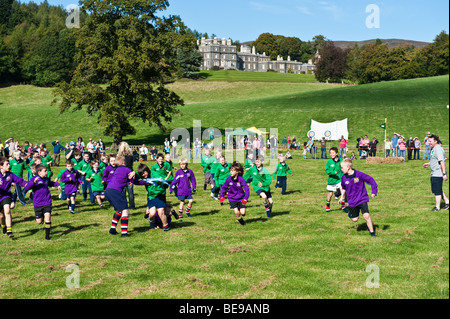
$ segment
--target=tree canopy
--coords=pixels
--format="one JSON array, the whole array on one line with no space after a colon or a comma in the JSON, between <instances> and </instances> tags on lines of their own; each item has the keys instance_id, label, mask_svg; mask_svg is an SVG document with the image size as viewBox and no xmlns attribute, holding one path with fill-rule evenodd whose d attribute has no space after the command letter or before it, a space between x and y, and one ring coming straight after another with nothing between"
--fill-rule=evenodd
<instances>
[{"instance_id":1,"label":"tree canopy","mask_svg":"<svg viewBox=\"0 0 450 319\"><path fill-rule=\"evenodd\" d=\"M176 107L183 104L182 99L173 92L167 89L164 85L175 80L179 67L177 59L177 46L182 46L186 39L182 37L186 28L178 16L160 17L157 13L166 9L169 1L159 0L112 0L107 2L99 0L80 0L81 9L90 14L89 18L79 31L77 43L76 67L72 81L59 83L54 91L56 104L60 99L60 112L75 111L85 109L89 115L98 115L98 123L103 127L105 135L114 137L114 142L120 142L124 135L135 135L136 131L129 121L133 119L138 119L149 124L164 128L166 122L170 122L173 115L178 112Z\"/></svg>"}]
</instances>

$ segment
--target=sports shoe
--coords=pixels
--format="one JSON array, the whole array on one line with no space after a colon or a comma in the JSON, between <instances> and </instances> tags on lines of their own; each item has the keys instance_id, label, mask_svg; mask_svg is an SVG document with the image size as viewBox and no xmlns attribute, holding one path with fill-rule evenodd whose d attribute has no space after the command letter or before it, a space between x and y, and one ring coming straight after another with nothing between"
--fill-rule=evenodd
<instances>
[{"instance_id":1,"label":"sports shoe","mask_svg":"<svg viewBox=\"0 0 450 319\"><path fill-rule=\"evenodd\" d=\"M76 213L72 210L70 210L70 213L72 214Z\"/></svg>"},{"instance_id":2,"label":"sports shoe","mask_svg":"<svg viewBox=\"0 0 450 319\"><path fill-rule=\"evenodd\" d=\"M155 229L155 223L154 225L153 221L150 221L150 229Z\"/></svg>"},{"instance_id":3,"label":"sports shoe","mask_svg":"<svg viewBox=\"0 0 450 319\"><path fill-rule=\"evenodd\" d=\"M238 222L242 225L245 225L245 221L241 218L239 220L238 218Z\"/></svg>"},{"instance_id":4,"label":"sports shoe","mask_svg":"<svg viewBox=\"0 0 450 319\"><path fill-rule=\"evenodd\" d=\"M441 210L440 209L436 207L435 207L430 211L433 212Z\"/></svg>"},{"instance_id":5,"label":"sports shoe","mask_svg":"<svg viewBox=\"0 0 450 319\"><path fill-rule=\"evenodd\" d=\"M444 205L443 209L445 210L449 210L449 204L448 203Z\"/></svg>"},{"instance_id":6,"label":"sports shoe","mask_svg":"<svg viewBox=\"0 0 450 319\"><path fill-rule=\"evenodd\" d=\"M267 217L270 218L272 217L271 212L272 211L268 210L266 212Z\"/></svg>"},{"instance_id":7,"label":"sports shoe","mask_svg":"<svg viewBox=\"0 0 450 319\"><path fill-rule=\"evenodd\" d=\"M170 227L166 227L168 228L163 228L163 229L165 232L170 231Z\"/></svg>"},{"instance_id":8,"label":"sports shoe","mask_svg":"<svg viewBox=\"0 0 450 319\"><path fill-rule=\"evenodd\" d=\"M112 235L117 235L118 234L116 230L117 229L111 228L110 227L109 233Z\"/></svg>"},{"instance_id":9,"label":"sports shoe","mask_svg":"<svg viewBox=\"0 0 450 319\"><path fill-rule=\"evenodd\" d=\"M192 217L193 216L189 213L186 213L188 217Z\"/></svg>"},{"instance_id":10,"label":"sports shoe","mask_svg":"<svg viewBox=\"0 0 450 319\"><path fill-rule=\"evenodd\" d=\"M123 233L122 232L121 237L129 237L131 236L127 233Z\"/></svg>"},{"instance_id":11,"label":"sports shoe","mask_svg":"<svg viewBox=\"0 0 450 319\"><path fill-rule=\"evenodd\" d=\"M12 233L7 233L7 236L10 238L14 238L14 234L11 232Z\"/></svg>"},{"instance_id":12,"label":"sports shoe","mask_svg":"<svg viewBox=\"0 0 450 319\"><path fill-rule=\"evenodd\" d=\"M331 209L327 207L326 210L326 212L330 212L331 210Z\"/></svg>"},{"instance_id":13,"label":"sports shoe","mask_svg":"<svg viewBox=\"0 0 450 319\"><path fill-rule=\"evenodd\" d=\"M219 200L218 197L214 197L214 200L218 201Z\"/></svg>"}]
</instances>

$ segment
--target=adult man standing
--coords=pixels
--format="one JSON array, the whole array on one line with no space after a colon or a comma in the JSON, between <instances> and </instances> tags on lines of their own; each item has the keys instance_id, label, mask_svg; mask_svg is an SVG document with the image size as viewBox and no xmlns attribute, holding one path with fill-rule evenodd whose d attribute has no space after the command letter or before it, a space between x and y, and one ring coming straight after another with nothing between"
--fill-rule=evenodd
<instances>
[{"instance_id":1,"label":"adult man standing","mask_svg":"<svg viewBox=\"0 0 450 319\"><path fill-rule=\"evenodd\" d=\"M391 139L392 143L392 157L394 157L398 156L397 148L399 137L397 133L394 133L394 135Z\"/></svg>"},{"instance_id":2,"label":"adult man standing","mask_svg":"<svg viewBox=\"0 0 450 319\"><path fill-rule=\"evenodd\" d=\"M198 138L196 138L196 140L194 142L194 148L195 152L194 155L194 159L201 159L201 140L200 142Z\"/></svg>"},{"instance_id":3,"label":"adult man standing","mask_svg":"<svg viewBox=\"0 0 450 319\"><path fill-rule=\"evenodd\" d=\"M429 144L428 138L432 135L431 134L430 132L427 132L427 135L424 140L425 148L425 150L424 155L422 160L428 159L429 160L430 160L431 148Z\"/></svg>"},{"instance_id":4,"label":"adult man standing","mask_svg":"<svg viewBox=\"0 0 450 319\"><path fill-rule=\"evenodd\" d=\"M440 206L441 200L444 199L445 204L443 209L449 210L449 199L445 195L443 191L443 181L448 181L445 160L445 152L442 147L438 143L439 137L435 135L430 135L428 139L431 149L431 155L430 162L422 165L426 168L430 166L431 172L431 185L432 191L435 196L436 204L432 211L440 211Z\"/></svg>"},{"instance_id":5,"label":"adult man standing","mask_svg":"<svg viewBox=\"0 0 450 319\"><path fill-rule=\"evenodd\" d=\"M89 142L86 146L88 153L89 151L89 156L90 160L93 160L94 159L95 149L95 143L92 139L91 137L89 140Z\"/></svg>"},{"instance_id":6,"label":"adult man standing","mask_svg":"<svg viewBox=\"0 0 450 319\"><path fill-rule=\"evenodd\" d=\"M322 137L322 140L320 141L321 147L321 159L327 159L326 142L325 137Z\"/></svg>"},{"instance_id":7,"label":"adult man standing","mask_svg":"<svg viewBox=\"0 0 450 319\"><path fill-rule=\"evenodd\" d=\"M407 152L408 160L408 161L412 160L413 151L415 147L414 140L412 136L411 135L406 143Z\"/></svg>"},{"instance_id":8,"label":"adult man standing","mask_svg":"<svg viewBox=\"0 0 450 319\"><path fill-rule=\"evenodd\" d=\"M62 152L65 148L60 144L59 140L55 140L57 141L53 141L52 144L54 148L53 153L53 159L52 166L59 166L60 162L60 158L61 150Z\"/></svg>"}]
</instances>

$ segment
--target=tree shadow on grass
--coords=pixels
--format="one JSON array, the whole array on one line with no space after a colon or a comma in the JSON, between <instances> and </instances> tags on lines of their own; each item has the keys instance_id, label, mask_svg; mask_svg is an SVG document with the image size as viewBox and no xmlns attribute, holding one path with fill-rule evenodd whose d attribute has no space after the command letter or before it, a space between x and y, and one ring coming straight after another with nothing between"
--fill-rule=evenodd
<instances>
[{"instance_id":1,"label":"tree shadow on grass","mask_svg":"<svg viewBox=\"0 0 450 319\"><path fill-rule=\"evenodd\" d=\"M270 219L263 217L256 217L258 218L246 219L244 218L246 224L248 224L258 222L266 222Z\"/></svg>"},{"instance_id":2,"label":"tree shadow on grass","mask_svg":"<svg viewBox=\"0 0 450 319\"><path fill-rule=\"evenodd\" d=\"M280 216L283 215L290 214L290 212L288 211L285 211L281 212L272 212L272 217Z\"/></svg>"},{"instance_id":3,"label":"tree shadow on grass","mask_svg":"<svg viewBox=\"0 0 450 319\"><path fill-rule=\"evenodd\" d=\"M220 212L219 210L213 210L209 211L200 213L196 213L195 216L203 216L212 215L216 214Z\"/></svg>"},{"instance_id":4,"label":"tree shadow on grass","mask_svg":"<svg viewBox=\"0 0 450 319\"><path fill-rule=\"evenodd\" d=\"M96 227L101 225L97 223L92 224L82 225L75 227L70 224L66 223L64 224L57 225L52 227L51 231L51 235L53 236L57 235L59 236L63 236L75 231L78 231L88 227ZM20 236L20 238L30 237L39 232L44 232L44 228L42 224L41 225L35 224L36 227L26 232L29 234ZM67 228L63 231L62 228Z\"/></svg>"},{"instance_id":5,"label":"tree shadow on grass","mask_svg":"<svg viewBox=\"0 0 450 319\"><path fill-rule=\"evenodd\" d=\"M302 193L302 191L300 190L290 190L286 191L285 195L288 195L298 193Z\"/></svg>"},{"instance_id":6,"label":"tree shadow on grass","mask_svg":"<svg viewBox=\"0 0 450 319\"><path fill-rule=\"evenodd\" d=\"M187 222L183 220L184 221L172 222L170 225L171 232L173 229L177 229L185 227L189 227L196 224L193 222ZM144 226L146 227L139 227L133 228L133 232L134 231L138 233L142 233L150 231L164 231L161 229L150 230L149 226Z\"/></svg>"}]
</instances>

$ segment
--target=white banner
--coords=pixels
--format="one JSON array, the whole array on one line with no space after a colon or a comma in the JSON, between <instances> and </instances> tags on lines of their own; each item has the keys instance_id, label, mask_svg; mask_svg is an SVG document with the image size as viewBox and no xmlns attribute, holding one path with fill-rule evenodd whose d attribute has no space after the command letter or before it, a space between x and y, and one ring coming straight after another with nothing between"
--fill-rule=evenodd
<instances>
[{"instance_id":1,"label":"white banner","mask_svg":"<svg viewBox=\"0 0 450 319\"><path fill-rule=\"evenodd\" d=\"M308 138L312 136L314 140L321 140L323 136L327 140L339 140L343 135L346 140L348 140L348 127L347 129L348 118L341 121L337 121L329 123L322 123L312 120L311 121L311 129L308 133Z\"/></svg>"}]
</instances>

